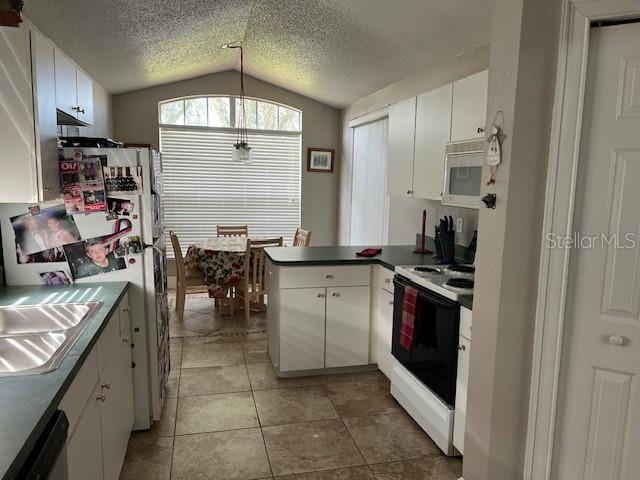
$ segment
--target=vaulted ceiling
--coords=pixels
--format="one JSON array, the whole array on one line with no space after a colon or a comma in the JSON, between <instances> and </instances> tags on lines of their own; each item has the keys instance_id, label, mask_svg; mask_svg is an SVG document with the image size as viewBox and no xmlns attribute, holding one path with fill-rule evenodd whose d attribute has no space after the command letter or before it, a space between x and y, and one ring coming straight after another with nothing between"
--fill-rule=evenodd
<instances>
[{"instance_id":1,"label":"vaulted ceiling","mask_svg":"<svg viewBox=\"0 0 640 480\"><path fill-rule=\"evenodd\" d=\"M242 39L245 50L245 70L252 76L337 107L342 107L389 84L488 43L492 0L55 0L26 0L25 14L31 21L72 57L111 93L119 93L230 69L239 69L238 51L219 48L226 43Z\"/></svg>"}]
</instances>

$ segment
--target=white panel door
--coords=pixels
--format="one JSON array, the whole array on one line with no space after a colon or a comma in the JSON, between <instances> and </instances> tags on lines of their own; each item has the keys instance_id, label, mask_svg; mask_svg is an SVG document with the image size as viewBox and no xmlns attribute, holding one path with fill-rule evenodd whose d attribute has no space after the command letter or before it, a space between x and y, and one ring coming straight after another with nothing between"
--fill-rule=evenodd
<instances>
[{"instance_id":1,"label":"white panel door","mask_svg":"<svg viewBox=\"0 0 640 480\"><path fill-rule=\"evenodd\" d=\"M451 134L452 84L448 84L442 87L420 95L417 98L414 173L414 195L419 198L431 199L439 201L442 199L445 163L445 144L450 141Z\"/></svg>"},{"instance_id":2,"label":"white panel door","mask_svg":"<svg viewBox=\"0 0 640 480\"><path fill-rule=\"evenodd\" d=\"M388 142L388 194L392 196L413 196L413 176L416 108L416 96L393 105L389 109Z\"/></svg>"},{"instance_id":3,"label":"white panel door","mask_svg":"<svg viewBox=\"0 0 640 480\"><path fill-rule=\"evenodd\" d=\"M453 87L453 96L451 141L457 141L482 137L486 118L488 86L488 71L486 70L454 82Z\"/></svg>"},{"instance_id":4,"label":"white panel door","mask_svg":"<svg viewBox=\"0 0 640 480\"><path fill-rule=\"evenodd\" d=\"M71 437L67 442L66 450L68 469L68 480L103 479L102 448L100 410L100 399L101 392L100 385L97 385L92 392L79 420L75 430Z\"/></svg>"},{"instance_id":5,"label":"white panel door","mask_svg":"<svg viewBox=\"0 0 640 480\"><path fill-rule=\"evenodd\" d=\"M55 52L55 71L56 105L58 109L74 117L77 117L77 84L76 65L60 50L56 47Z\"/></svg>"},{"instance_id":6,"label":"white panel door","mask_svg":"<svg viewBox=\"0 0 640 480\"><path fill-rule=\"evenodd\" d=\"M393 364L391 351L393 324L394 295L383 288L379 288L378 303L377 307L378 311L378 321L376 331L377 353L377 360L378 368L390 379L392 374Z\"/></svg>"},{"instance_id":7,"label":"white panel door","mask_svg":"<svg viewBox=\"0 0 640 480\"><path fill-rule=\"evenodd\" d=\"M326 288L303 288L301 289L285 289L280 291L280 372L324 368L325 328L325 310Z\"/></svg>"},{"instance_id":8,"label":"white panel door","mask_svg":"<svg viewBox=\"0 0 640 480\"><path fill-rule=\"evenodd\" d=\"M327 288L326 328L326 351L325 364L326 368L361 365L368 364L369 349L370 299L370 286L361 287Z\"/></svg>"},{"instance_id":9,"label":"white panel door","mask_svg":"<svg viewBox=\"0 0 640 480\"><path fill-rule=\"evenodd\" d=\"M20 28L0 27L0 164L2 168L0 179L0 203L32 202L37 200L36 148L35 141L29 29L24 26Z\"/></svg>"},{"instance_id":10,"label":"white panel door","mask_svg":"<svg viewBox=\"0 0 640 480\"><path fill-rule=\"evenodd\" d=\"M563 348L563 361L552 478L559 480L626 480L638 477L640 469L640 392L638 382L640 368L640 191L640 23L592 29L575 208L574 231L583 237L580 247L572 249ZM611 239L618 244L604 242Z\"/></svg>"},{"instance_id":11,"label":"white panel door","mask_svg":"<svg viewBox=\"0 0 640 480\"><path fill-rule=\"evenodd\" d=\"M78 69L76 69L77 101L79 109L77 112L77 118L82 121L90 125L92 125L94 121L93 95L93 81L85 73Z\"/></svg>"}]
</instances>

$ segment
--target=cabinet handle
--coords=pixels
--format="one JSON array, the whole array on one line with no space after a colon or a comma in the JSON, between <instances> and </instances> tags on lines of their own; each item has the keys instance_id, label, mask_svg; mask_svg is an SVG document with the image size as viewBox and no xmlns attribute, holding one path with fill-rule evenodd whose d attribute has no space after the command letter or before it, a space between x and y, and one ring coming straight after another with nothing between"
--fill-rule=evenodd
<instances>
[{"instance_id":1,"label":"cabinet handle","mask_svg":"<svg viewBox=\"0 0 640 480\"><path fill-rule=\"evenodd\" d=\"M415 193L413 190L407 190L407 195L411 195Z\"/></svg>"},{"instance_id":2,"label":"cabinet handle","mask_svg":"<svg viewBox=\"0 0 640 480\"><path fill-rule=\"evenodd\" d=\"M126 344L127 343L129 343L129 339L128 338L124 338L123 337L122 342Z\"/></svg>"},{"instance_id":3,"label":"cabinet handle","mask_svg":"<svg viewBox=\"0 0 640 480\"><path fill-rule=\"evenodd\" d=\"M328 279L333 279L334 277L335 276L331 274L327 274L325 278Z\"/></svg>"},{"instance_id":4,"label":"cabinet handle","mask_svg":"<svg viewBox=\"0 0 640 480\"><path fill-rule=\"evenodd\" d=\"M325 298L325 294L321 293L318 293L317 296L317 298Z\"/></svg>"},{"instance_id":5,"label":"cabinet handle","mask_svg":"<svg viewBox=\"0 0 640 480\"><path fill-rule=\"evenodd\" d=\"M609 336L607 340L608 344L615 346L623 346L627 343L627 339L625 337L619 336L613 335L615 336Z\"/></svg>"},{"instance_id":6,"label":"cabinet handle","mask_svg":"<svg viewBox=\"0 0 640 480\"><path fill-rule=\"evenodd\" d=\"M105 402L106 398L107 397L103 394L99 395L96 398L97 401Z\"/></svg>"},{"instance_id":7,"label":"cabinet handle","mask_svg":"<svg viewBox=\"0 0 640 480\"><path fill-rule=\"evenodd\" d=\"M384 282L387 284L391 283L391 279L387 277L387 278L384 279Z\"/></svg>"},{"instance_id":8,"label":"cabinet handle","mask_svg":"<svg viewBox=\"0 0 640 480\"><path fill-rule=\"evenodd\" d=\"M84 114L85 112L86 111L79 106L74 106L76 107L72 107L72 111L73 110L79 113Z\"/></svg>"},{"instance_id":9,"label":"cabinet handle","mask_svg":"<svg viewBox=\"0 0 640 480\"><path fill-rule=\"evenodd\" d=\"M483 133L485 131L484 127L478 127L477 132L478 133Z\"/></svg>"},{"instance_id":10,"label":"cabinet handle","mask_svg":"<svg viewBox=\"0 0 640 480\"><path fill-rule=\"evenodd\" d=\"M124 307L122 311L125 312L129 312L129 307Z\"/></svg>"},{"instance_id":11,"label":"cabinet handle","mask_svg":"<svg viewBox=\"0 0 640 480\"><path fill-rule=\"evenodd\" d=\"M389 305L394 305L394 301L390 300L392 301L389 301Z\"/></svg>"},{"instance_id":12,"label":"cabinet handle","mask_svg":"<svg viewBox=\"0 0 640 480\"><path fill-rule=\"evenodd\" d=\"M110 382L106 382L101 385L101 388L108 390L111 388Z\"/></svg>"},{"instance_id":13,"label":"cabinet handle","mask_svg":"<svg viewBox=\"0 0 640 480\"><path fill-rule=\"evenodd\" d=\"M458 348L459 351L465 351L466 349L465 345L459 345Z\"/></svg>"},{"instance_id":14,"label":"cabinet handle","mask_svg":"<svg viewBox=\"0 0 640 480\"><path fill-rule=\"evenodd\" d=\"M340 297L340 294L337 292L333 292L332 295L334 297Z\"/></svg>"}]
</instances>

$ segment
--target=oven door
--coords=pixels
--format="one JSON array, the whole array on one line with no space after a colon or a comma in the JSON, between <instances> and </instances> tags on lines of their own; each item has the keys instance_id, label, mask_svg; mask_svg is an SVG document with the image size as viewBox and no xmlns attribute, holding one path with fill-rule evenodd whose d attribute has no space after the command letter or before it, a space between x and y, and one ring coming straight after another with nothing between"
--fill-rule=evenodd
<instances>
[{"instance_id":1,"label":"oven door","mask_svg":"<svg viewBox=\"0 0 640 480\"><path fill-rule=\"evenodd\" d=\"M393 356L407 369L446 404L453 408L455 400L459 327L459 307L457 303L419 286L396 274L394 281L395 290L394 303L392 349ZM418 290L413 347L407 351L400 343L400 335L405 287L409 285Z\"/></svg>"},{"instance_id":2,"label":"oven door","mask_svg":"<svg viewBox=\"0 0 640 480\"><path fill-rule=\"evenodd\" d=\"M480 204L482 176L482 167L484 155L482 152L466 152L462 153L447 153L445 161L445 182L442 203L448 205L479 208Z\"/></svg>"}]
</instances>

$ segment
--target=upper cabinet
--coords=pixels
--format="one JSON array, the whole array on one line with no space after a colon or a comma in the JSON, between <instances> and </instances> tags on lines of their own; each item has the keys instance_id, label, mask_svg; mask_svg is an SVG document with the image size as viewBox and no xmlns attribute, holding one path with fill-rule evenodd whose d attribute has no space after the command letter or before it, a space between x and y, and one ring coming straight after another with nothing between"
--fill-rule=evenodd
<instances>
[{"instance_id":1,"label":"upper cabinet","mask_svg":"<svg viewBox=\"0 0 640 480\"><path fill-rule=\"evenodd\" d=\"M435 200L442 200L445 162L445 147L448 142L478 138L483 136L487 102L488 71L486 70L409 99L396 103L389 108L388 145L388 194L392 196L405 196Z\"/></svg>"},{"instance_id":2,"label":"upper cabinet","mask_svg":"<svg viewBox=\"0 0 640 480\"><path fill-rule=\"evenodd\" d=\"M478 73L456 81L453 84L453 99L451 133L451 141L455 141L471 139L483 136L486 117L488 84L488 69Z\"/></svg>"},{"instance_id":3,"label":"upper cabinet","mask_svg":"<svg viewBox=\"0 0 640 480\"><path fill-rule=\"evenodd\" d=\"M56 47L55 52L55 79L56 101L57 109L71 117L90 125L93 123L93 88L91 79L70 59Z\"/></svg>"},{"instance_id":4,"label":"upper cabinet","mask_svg":"<svg viewBox=\"0 0 640 480\"><path fill-rule=\"evenodd\" d=\"M20 28L0 27L0 100L0 163L2 170L0 177L0 202L31 202L37 199L38 184L36 162L36 145L35 138L29 29L25 26Z\"/></svg>"},{"instance_id":5,"label":"upper cabinet","mask_svg":"<svg viewBox=\"0 0 640 480\"><path fill-rule=\"evenodd\" d=\"M442 87L417 96L416 130L414 171L414 196L420 198L438 200L442 197L444 177L445 144L450 141L451 125L452 85L448 84Z\"/></svg>"},{"instance_id":6,"label":"upper cabinet","mask_svg":"<svg viewBox=\"0 0 640 480\"><path fill-rule=\"evenodd\" d=\"M416 121L416 97L392 105L389 110L388 135L388 194L394 196L413 196L413 182Z\"/></svg>"}]
</instances>

